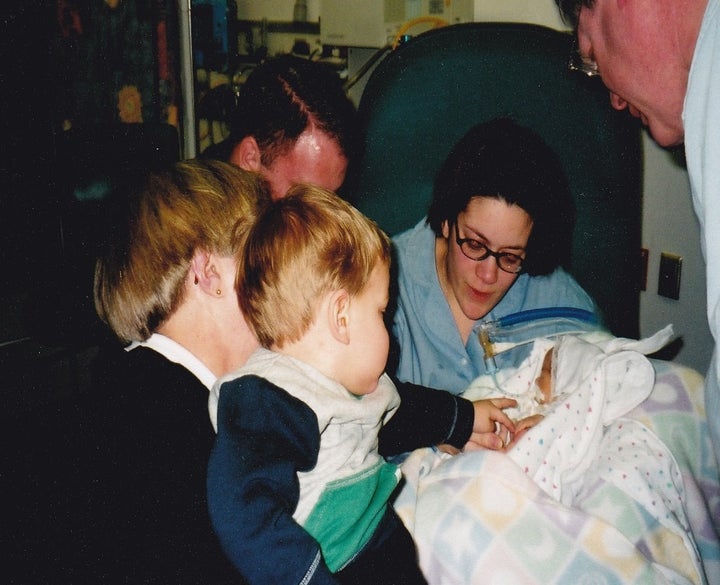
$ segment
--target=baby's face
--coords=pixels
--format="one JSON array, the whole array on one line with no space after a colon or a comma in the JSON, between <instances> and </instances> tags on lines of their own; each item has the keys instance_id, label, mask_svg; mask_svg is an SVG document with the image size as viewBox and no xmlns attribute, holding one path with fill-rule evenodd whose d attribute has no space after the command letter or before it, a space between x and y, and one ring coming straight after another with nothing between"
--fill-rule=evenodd
<instances>
[{"instance_id":1,"label":"baby's face","mask_svg":"<svg viewBox=\"0 0 720 585\"><path fill-rule=\"evenodd\" d=\"M541 371L535 382L538 387L541 391L543 396L542 403L549 403L552 397L552 348L545 353Z\"/></svg>"}]
</instances>

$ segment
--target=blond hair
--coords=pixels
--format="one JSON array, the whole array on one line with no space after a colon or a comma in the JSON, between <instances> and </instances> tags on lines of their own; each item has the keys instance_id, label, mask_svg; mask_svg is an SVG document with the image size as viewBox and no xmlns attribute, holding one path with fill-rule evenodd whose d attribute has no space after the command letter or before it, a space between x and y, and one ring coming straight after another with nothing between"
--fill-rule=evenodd
<instances>
[{"instance_id":1,"label":"blond hair","mask_svg":"<svg viewBox=\"0 0 720 585\"><path fill-rule=\"evenodd\" d=\"M390 263L390 244L388 236L373 222L334 193L309 185L297 185L291 189L286 197L270 204L260 215L250 232L238 266L237 290L240 305L247 321L264 347L282 346L287 342L297 341L307 330L314 320L317 304L326 293L344 288L351 295L356 295L364 289L375 266L380 262Z\"/></svg>"},{"instance_id":2,"label":"blond hair","mask_svg":"<svg viewBox=\"0 0 720 585\"><path fill-rule=\"evenodd\" d=\"M185 283L194 253L199 250L227 257L238 256L250 226L256 217L258 202L268 197L265 181L258 175L223 162L207 160L189 160L174 164L171 168L150 174L141 189L131 194L125 201L126 222L116 225L108 246L96 264L94 290L96 311L120 339L126 342L146 340L182 303Z\"/></svg>"}]
</instances>

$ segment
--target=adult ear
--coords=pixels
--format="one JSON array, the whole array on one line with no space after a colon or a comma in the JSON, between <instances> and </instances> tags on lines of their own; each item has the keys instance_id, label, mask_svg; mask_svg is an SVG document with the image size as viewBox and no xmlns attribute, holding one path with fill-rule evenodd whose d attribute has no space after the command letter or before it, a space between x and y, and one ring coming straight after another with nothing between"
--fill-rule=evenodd
<instances>
[{"instance_id":1,"label":"adult ear","mask_svg":"<svg viewBox=\"0 0 720 585\"><path fill-rule=\"evenodd\" d=\"M349 331L350 323L350 296L347 290L341 289L330 293L328 300L328 323L331 334L336 340L345 345L349 344L350 340L350 335Z\"/></svg>"},{"instance_id":2,"label":"adult ear","mask_svg":"<svg viewBox=\"0 0 720 585\"><path fill-rule=\"evenodd\" d=\"M234 147L230 155L230 162L243 169L249 171L260 171L261 167L261 154L260 149L254 137L250 136L246 136Z\"/></svg>"},{"instance_id":3,"label":"adult ear","mask_svg":"<svg viewBox=\"0 0 720 585\"><path fill-rule=\"evenodd\" d=\"M219 274L215 264L213 254L206 251L198 249L195 252L191 261L190 276L192 278L194 285L199 287L202 291L215 297L221 296L223 292L221 275Z\"/></svg>"},{"instance_id":4,"label":"adult ear","mask_svg":"<svg viewBox=\"0 0 720 585\"><path fill-rule=\"evenodd\" d=\"M450 225L448 220L444 220L441 225L442 234L445 239L449 239L450 235Z\"/></svg>"}]
</instances>

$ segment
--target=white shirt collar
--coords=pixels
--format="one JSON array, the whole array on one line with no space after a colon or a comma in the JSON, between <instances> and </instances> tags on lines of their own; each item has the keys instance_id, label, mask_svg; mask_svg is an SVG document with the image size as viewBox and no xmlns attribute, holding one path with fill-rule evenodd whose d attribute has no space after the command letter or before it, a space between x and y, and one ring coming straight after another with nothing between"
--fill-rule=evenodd
<instances>
[{"instance_id":1,"label":"white shirt collar","mask_svg":"<svg viewBox=\"0 0 720 585\"><path fill-rule=\"evenodd\" d=\"M202 384L210 390L218 378L212 373L208 367L193 354L180 344L170 338L158 333L154 333L146 340L142 342L135 342L127 347L126 350L130 351L136 347L141 346L147 347L156 351L165 357L170 361L182 365L200 380Z\"/></svg>"}]
</instances>

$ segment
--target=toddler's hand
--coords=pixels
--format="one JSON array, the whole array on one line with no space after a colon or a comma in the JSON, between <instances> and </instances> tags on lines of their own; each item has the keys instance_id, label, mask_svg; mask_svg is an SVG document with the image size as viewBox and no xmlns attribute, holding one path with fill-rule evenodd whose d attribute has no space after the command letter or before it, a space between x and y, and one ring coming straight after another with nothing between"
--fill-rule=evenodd
<instances>
[{"instance_id":1,"label":"toddler's hand","mask_svg":"<svg viewBox=\"0 0 720 585\"><path fill-rule=\"evenodd\" d=\"M494 433L499 425L504 426L511 432L515 432L515 425L503 410L504 409L517 406L516 400L507 398L490 399L478 400L473 402L474 411L475 415L473 427L473 433Z\"/></svg>"},{"instance_id":2,"label":"toddler's hand","mask_svg":"<svg viewBox=\"0 0 720 585\"><path fill-rule=\"evenodd\" d=\"M463 452L468 451L473 451L485 449L494 450L502 450L504 447L504 443L502 438L494 432L490 432L486 433L472 433L470 438L463 448Z\"/></svg>"},{"instance_id":3,"label":"toddler's hand","mask_svg":"<svg viewBox=\"0 0 720 585\"><path fill-rule=\"evenodd\" d=\"M487 449L498 450L505 448L505 440L495 432L498 428L505 431L508 435L515 432L515 424L502 410L516 405L516 401L508 398L498 398L474 401L473 405L475 413L473 431L463 450Z\"/></svg>"}]
</instances>

